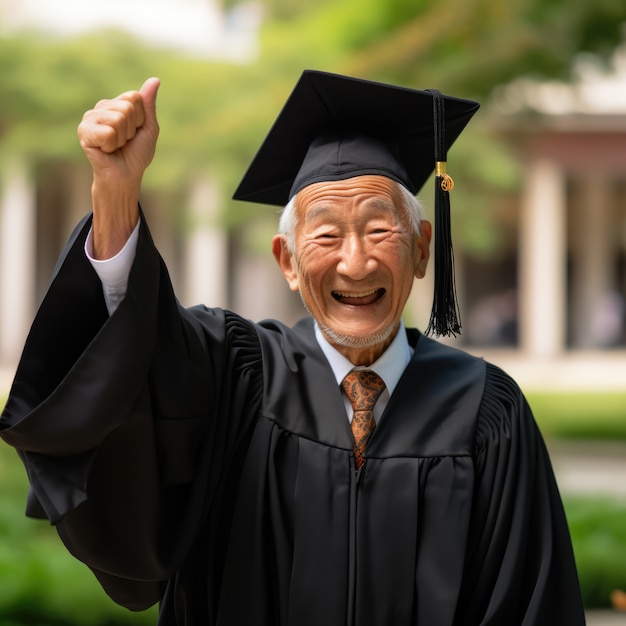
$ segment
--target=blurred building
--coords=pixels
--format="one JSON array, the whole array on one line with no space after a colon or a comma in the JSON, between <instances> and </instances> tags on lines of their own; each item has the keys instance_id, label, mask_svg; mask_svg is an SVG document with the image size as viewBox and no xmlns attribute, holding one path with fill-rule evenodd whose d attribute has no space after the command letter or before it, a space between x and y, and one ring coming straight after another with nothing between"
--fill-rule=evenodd
<instances>
[{"instance_id":1,"label":"blurred building","mask_svg":"<svg viewBox=\"0 0 626 626\"><path fill-rule=\"evenodd\" d=\"M615 54L612 72L589 63L578 65L578 78L572 84L546 83L520 80L499 89L492 111L492 129L514 149L525 173L522 188L508 210L509 223L503 226L517 230L508 256L495 267L483 267L485 283L493 286L477 298L469 296L470 344L515 349L515 355L494 355L522 378L548 384L568 378L573 385L590 386L606 384L626 389L626 188L626 49ZM481 277L473 271L472 280L480 289Z\"/></svg>"},{"instance_id":2,"label":"blurred building","mask_svg":"<svg viewBox=\"0 0 626 626\"><path fill-rule=\"evenodd\" d=\"M626 59L617 55L612 75L585 70L577 82L569 85L517 81L501 89L491 110L494 131L513 148L526 174L522 186L494 217L505 232L506 249L497 259L476 261L458 249L457 271L464 326L459 344L504 366L525 386L622 387L626 363ZM234 309L249 318L279 317L289 324L303 313L298 298L288 290L265 246L261 251L255 241L268 241L275 229L275 219L262 217L228 234L216 227L224 193L208 174L190 185L186 202L194 229L185 235L173 227L166 211L159 210L163 197L144 197L141 202L150 209L150 227L170 270L178 296L185 305L203 302ZM35 310L43 297L59 251L89 202L90 173L83 167L53 162L35 169L28 163L15 163L0 173L0 371L13 372ZM248 17L225 18L211 0L124 0L126 21L138 29L142 20L127 19L135 11L142 15L162 12L171 24L186 25L193 14L205 30L197 39L184 29L168 28L165 45L176 45L174 33L179 32L180 45L205 56L219 53L207 41L220 41L223 53L239 60L255 49L255 8L250 4ZM86 4L71 0L0 0L1 27L16 30L30 24L66 35L103 25L104 14L87 18ZM417 282L409 304L409 320L423 328L427 325L433 284L426 280ZM160 28L144 21L145 37L152 43ZM247 40L235 54L237 38L247 32ZM111 10L118 0L106 3L106 16L121 12ZM57 17L72 14L71 22Z\"/></svg>"}]
</instances>

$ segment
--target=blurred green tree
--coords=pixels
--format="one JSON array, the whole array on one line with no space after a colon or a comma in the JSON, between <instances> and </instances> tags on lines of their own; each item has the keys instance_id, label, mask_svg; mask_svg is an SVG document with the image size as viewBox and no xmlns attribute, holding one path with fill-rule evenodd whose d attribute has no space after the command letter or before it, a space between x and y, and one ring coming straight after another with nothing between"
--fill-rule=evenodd
<instances>
[{"instance_id":1,"label":"blurred green tree","mask_svg":"<svg viewBox=\"0 0 626 626\"><path fill-rule=\"evenodd\" d=\"M159 75L164 83L159 98L161 133L159 152L144 181L146 187L182 191L193 177L210 168L227 189L233 188L303 67L311 67L422 87L429 87L485 101L496 86L521 75L567 77L577 56L586 52L605 62L622 39L626 14L626 2L618 0L511 0L503 3L486 0L449 0L444 3L427 0L326 0L297 3L287 0L265 0L268 18L261 31L260 57L251 64L241 65L186 58L170 50L147 49L127 35L113 31L71 40L55 40L35 33L0 39L0 159L23 153L35 161L48 158L83 159L74 133L81 114L98 99L138 87L148 75ZM502 152L483 146L485 138L471 128L471 145L492 162L476 168L472 159L462 159L475 189L492 185L511 185L516 174ZM226 207L225 215L236 222L246 218L252 209L239 204ZM238 4L232 0L225 7Z\"/></svg>"}]
</instances>

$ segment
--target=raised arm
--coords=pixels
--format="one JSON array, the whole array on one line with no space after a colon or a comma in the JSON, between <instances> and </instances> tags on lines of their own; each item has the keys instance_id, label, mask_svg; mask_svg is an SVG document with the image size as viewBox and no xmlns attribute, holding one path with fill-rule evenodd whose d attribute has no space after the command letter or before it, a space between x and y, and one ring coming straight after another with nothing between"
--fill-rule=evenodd
<instances>
[{"instance_id":1,"label":"raised arm","mask_svg":"<svg viewBox=\"0 0 626 626\"><path fill-rule=\"evenodd\" d=\"M137 223L139 194L143 175L153 158L159 133L159 128L156 113L156 99L160 81L156 78L149 78L138 91L128 91L110 100L102 100L86 113L78 127L78 138L93 170L92 198L93 210L93 254L96 259L109 259L121 250Z\"/></svg>"}]
</instances>

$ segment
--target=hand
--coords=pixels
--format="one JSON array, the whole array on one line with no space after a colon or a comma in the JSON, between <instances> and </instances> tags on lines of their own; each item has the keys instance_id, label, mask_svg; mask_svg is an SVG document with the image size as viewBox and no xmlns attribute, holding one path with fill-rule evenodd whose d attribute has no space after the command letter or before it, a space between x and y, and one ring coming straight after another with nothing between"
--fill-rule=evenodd
<instances>
[{"instance_id":1,"label":"hand","mask_svg":"<svg viewBox=\"0 0 626 626\"><path fill-rule=\"evenodd\" d=\"M122 248L138 221L138 205L141 180L154 155L159 132L156 114L156 98L160 82L158 78L149 78L138 91L128 91L111 100L102 100L91 110L87 111L78 127L78 134L81 146L91 165L93 172L92 199L93 205L93 232L94 256L98 259L105 259L115 255Z\"/></svg>"},{"instance_id":2,"label":"hand","mask_svg":"<svg viewBox=\"0 0 626 626\"><path fill-rule=\"evenodd\" d=\"M91 164L95 177L116 184L128 181L138 182L154 156L159 130L156 114L156 97L160 82L158 78L149 78L138 91L126 92L111 100L100 100L93 109L86 112L78 128L78 134L81 146Z\"/></svg>"}]
</instances>

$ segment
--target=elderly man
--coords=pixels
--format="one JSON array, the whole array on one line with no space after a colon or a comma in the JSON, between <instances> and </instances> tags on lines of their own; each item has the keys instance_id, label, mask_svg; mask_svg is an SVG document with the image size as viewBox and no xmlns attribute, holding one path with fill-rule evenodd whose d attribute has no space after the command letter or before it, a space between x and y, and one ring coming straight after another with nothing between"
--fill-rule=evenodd
<instances>
[{"instance_id":1,"label":"elderly man","mask_svg":"<svg viewBox=\"0 0 626 626\"><path fill-rule=\"evenodd\" d=\"M79 124L79 140L93 168L93 213L73 233L31 331L1 423L3 439L19 450L31 482L28 513L51 520L69 550L90 567L112 599L134 610L160 602L159 625L424 626L481 625L576 626L584 623L569 535L547 453L522 393L508 376L493 366L404 327L400 318L415 279L425 276L432 230L413 195L428 176L477 108L473 102L317 72L304 73L236 192L236 198L287 205L271 248L290 288L299 292L310 315L290 329L274 320L255 324L226 310L180 307L138 205L141 177L152 159L158 134L155 104L159 80L149 79L141 89L98 104Z\"/></svg>"}]
</instances>

